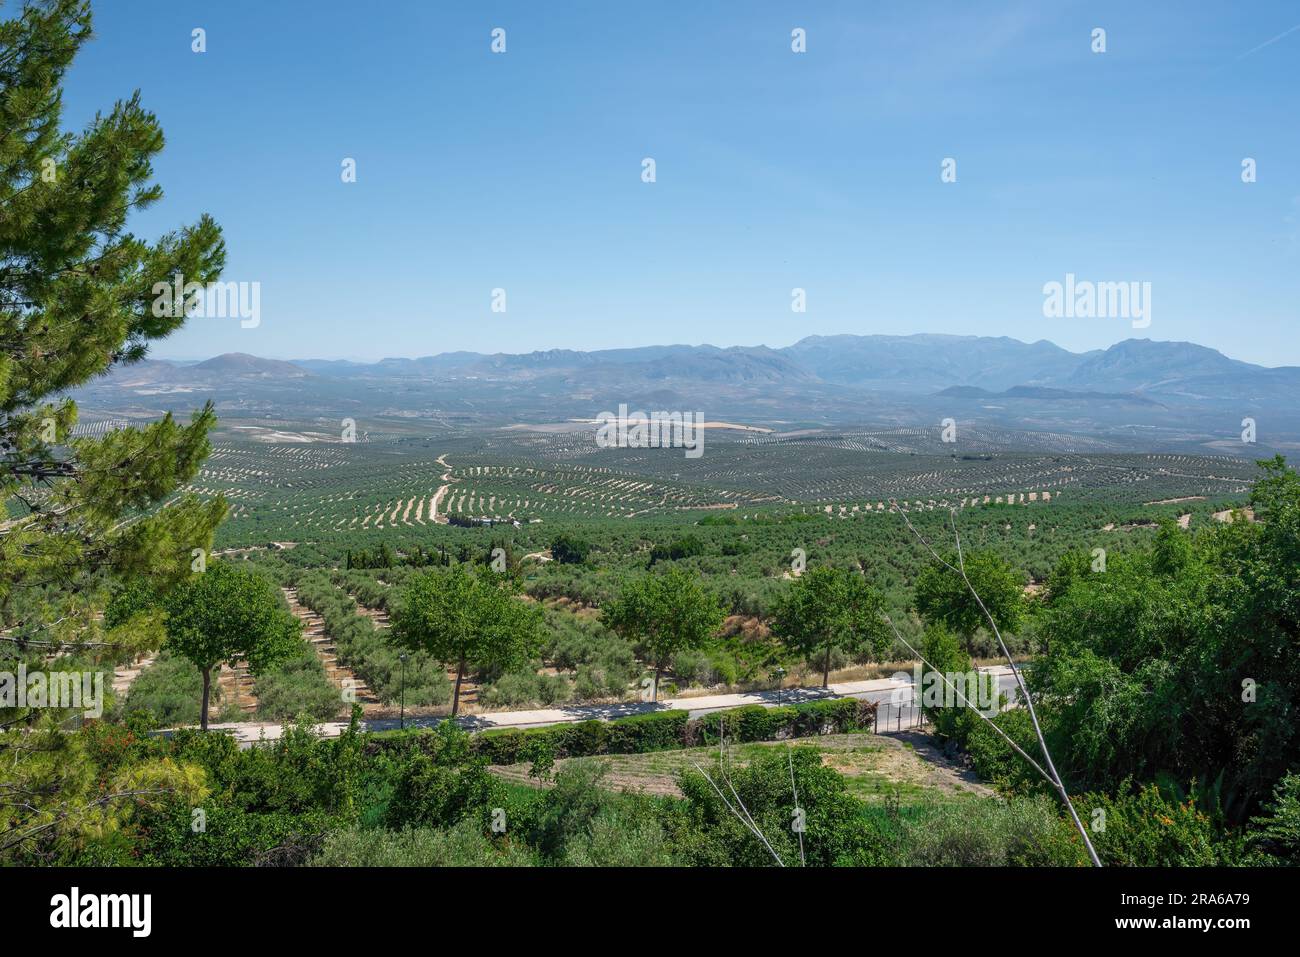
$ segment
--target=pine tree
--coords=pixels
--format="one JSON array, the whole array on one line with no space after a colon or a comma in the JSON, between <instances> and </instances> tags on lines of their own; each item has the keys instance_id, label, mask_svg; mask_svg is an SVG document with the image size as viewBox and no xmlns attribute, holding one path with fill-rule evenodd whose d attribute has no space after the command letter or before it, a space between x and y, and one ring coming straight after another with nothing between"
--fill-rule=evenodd
<instances>
[{"instance_id":1,"label":"pine tree","mask_svg":"<svg viewBox=\"0 0 1300 957\"><path fill-rule=\"evenodd\" d=\"M215 420L211 406L197 412L186 426L169 416L143 428L124 428L97 439L72 437L78 411L66 392L115 367L144 359L149 342L174 332L185 320L185 306L170 295L156 309L155 283L210 282L218 276L226 255L219 227L208 217L150 243L125 231L130 213L155 204L163 195L152 179L152 159L163 148L163 131L135 94L94 118L80 135L60 131L63 75L91 32L91 14L86 0L27 2L15 18L0 23L0 498L10 510L0 520L0 632L32 638L58 620L60 640L90 631L92 618L85 596L106 575L145 575L161 587L189 572L194 549L207 549L226 503L183 498L161 511L153 508L195 474L209 449L207 435Z\"/></svg>"},{"instance_id":2,"label":"pine tree","mask_svg":"<svg viewBox=\"0 0 1300 957\"><path fill-rule=\"evenodd\" d=\"M209 217L150 242L126 231L130 215L159 201L163 193L152 180L152 162L163 146L162 130L135 94L95 116L80 134L62 131L62 84L65 72L92 32L88 0L28 0L0 25L0 508L0 671L14 672L21 663L42 670L58 650L83 656L76 666L86 668L94 657L119 657L162 640L158 619L132 610L149 607L149 597L128 594L142 586L155 595L183 578L206 550L227 506L220 497L205 503L185 496L157 509L195 474L207 453L214 412L208 405L184 425L169 416L143 428L123 428L97 439L72 437L78 411L66 393L113 368L144 359L150 342L172 333L185 322L186 304L170 294L158 297L155 284L208 283L218 277L226 256L220 230ZM111 778L95 773L83 734L64 733L71 713L63 708L0 707L0 752L5 793L24 796L0 806L0 856L113 827L136 807L180 794L193 799L202 793L202 772L161 759L130 765ZM111 585L121 588L121 613L97 619Z\"/></svg>"}]
</instances>

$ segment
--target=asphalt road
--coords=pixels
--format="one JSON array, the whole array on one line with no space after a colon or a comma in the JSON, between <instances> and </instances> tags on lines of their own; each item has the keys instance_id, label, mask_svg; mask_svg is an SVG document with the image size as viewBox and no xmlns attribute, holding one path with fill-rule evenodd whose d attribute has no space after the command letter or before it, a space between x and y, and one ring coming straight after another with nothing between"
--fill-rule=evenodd
<instances>
[{"instance_id":1,"label":"asphalt road","mask_svg":"<svg viewBox=\"0 0 1300 957\"><path fill-rule=\"evenodd\" d=\"M491 728L525 728L596 719L604 720L661 710L684 709L695 719L726 709L755 704L770 707L826 698L853 697L876 702L878 706L876 729L881 733L918 727L923 716L913 703L912 674L900 673L898 677L856 682L832 683L829 689L799 688L757 692L694 696L654 702L631 702L608 705L574 705L555 708L487 713L462 716L458 722L468 730L483 730ZM210 725L211 729L231 731L245 746L280 737L281 725L277 723L240 722ZM997 677L999 690L1011 705L1017 700L1016 679L1007 666L980 669ZM326 737L337 737L347 728L347 722L327 722L317 725L317 731ZM393 730L401 725L400 719L368 720L363 726L370 731ZM405 727L428 727L442 723L444 716L406 718Z\"/></svg>"}]
</instances>

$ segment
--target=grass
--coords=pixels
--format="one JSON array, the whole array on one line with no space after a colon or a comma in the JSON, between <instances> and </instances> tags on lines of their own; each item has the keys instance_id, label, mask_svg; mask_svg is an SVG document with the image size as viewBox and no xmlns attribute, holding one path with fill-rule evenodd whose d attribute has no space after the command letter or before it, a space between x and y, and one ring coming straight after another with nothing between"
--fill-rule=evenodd
<instances>
[{"instance_id":1,"label":"grass","mask_svg":"<svg viewBox=\"0 0 1300 957\"><path fill-rule=\"evenodd\" d=\"M731 761L746 765L765 749L785 747L811 748L821 753L823 763L844 775L854 796L872 803L894 798L907 802L923 800L952 802L987 793L985 789L962 780L955 772L918 753L914 747L893 737L867 734L845 734L791 742L759 742L739 744L728 749ZM697 764L706 768L717 758L717 747L703 747L641 754L607 755L596 758L607 767L606 786L619 790L678 797L677 774ZM528 776L530 765L523 763L491 769L513 784L537 786L538 782ZM566 762L556 761L557 769Z\"/></svg>"}]
</instances>

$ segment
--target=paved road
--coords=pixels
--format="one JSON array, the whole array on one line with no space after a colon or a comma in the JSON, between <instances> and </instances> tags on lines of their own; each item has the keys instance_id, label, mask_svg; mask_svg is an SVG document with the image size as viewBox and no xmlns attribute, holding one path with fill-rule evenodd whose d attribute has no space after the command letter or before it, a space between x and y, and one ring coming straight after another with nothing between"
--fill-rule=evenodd
<instances>
[{"instance_id":1,"label":"paved road","mask_svg":"<svg viewBox=\"0 0 1300 957\"><path fill-rule=\"evenodd\" d=\"M683 697L659 702L632 702L609 705L575 705L556 708L486 713L462 716L458 721L468 730L539 727L595 719L603 720L662 710L687 710L693 719L726 709L755 704L769 707L827 698L854 697L878 703L877 728L880 732L918 727L921 717L919 710L913 707L911 690L913 677L910 673L900 673L896 677L830 684L829 689L801 688L756 692ZM209 725L211 729L229 731L244 745L279 739L283 728L277 723L239 722ZM1016 698L1016 680L1008 666L995 666L980 670L997 677L1000 691L1014 704ZM399 727L399 719L385 718L365 721L362 726L369 731L393 730ZM324 722L316 726L317 732L328 738L340 736L347 727L347 722ZM436 725L445 720L442 716L406 718L405 727L427 727Z\"/></svg>"}]
</instances>

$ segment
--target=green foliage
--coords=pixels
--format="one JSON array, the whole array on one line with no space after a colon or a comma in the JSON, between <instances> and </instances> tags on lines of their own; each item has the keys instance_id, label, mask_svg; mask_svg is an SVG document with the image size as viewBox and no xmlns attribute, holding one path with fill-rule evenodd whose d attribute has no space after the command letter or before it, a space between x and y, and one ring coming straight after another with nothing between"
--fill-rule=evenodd
<instances>
[{"instance_id":1,"label":"green foliage","mask_svg":"<svg viewBox=\"0 0 1300 957\"><path fill-rule=\"evenodd\" d=\"M657 700L660 677L678 652L702 647L720 626L724 617L715 597L701 586L698 577L674 566L665 572L626 581L617 599L604 610L604 622L613 630L627 639L636 642L643 658L655 668L653 700Z\"/></svg>"},{"instance_id":2,"label":"green foliage","mask_svg":"<svg viewBox=\"0 0 1300 957\"><path fill-rule=\"evenodd\" d=\"M1030 670L1058 766L1077 789L1109 790L1117 780L1216 780L1223 774L1219 798L1230 821L1242 823L1290 769L1300 764L1300 734L1293 719L1300 693L1300 547L1300 482L1280 458L1266 462L1251 499L1270 521L1220 525L1193 535L1175 527L1162 527L1152 547L1108 560L1106 571L1075 578L1051 603L1041 629L1049 650Z\"/></svg>"},{"instance_id":3,"label":"green foliage","mask_svg":"<svg viewBox=\"0 0 1300 957\"><path fill-rule=\"evenodd\" d=\"M974 650L975 633L988 626L985 609L1001 631L1007 634L1015 633L1022 625L1026 611L1022 577L1003 559L990 551L977 551L964 554L964 568L969 587L959 572L934 563L922 571L915 585L915 608L927 622L944 625L962 638L968 650ZM953 568L961 568L956 554L946 559ZM984 610L972 592L972 588L984 605Z\"/></svg>"},{"instance_id":4,"label":"green foliage","mask_svg":"<svg viewBox=\"0 0 1300 957\"><path fill-rule=\"evenodd\" d=\"M774 610L771 625L772 632L783 640L790 651L818 664L823 674L822 687L827 688L833 650L863 651L881 656L889 647L889 634L882 618L883 602L862 577L847 570L822 565L809 569L793 582Z\"/></svg>"},{"instance_id":5,"label":"green foliage","mask_svg":"<svg viewBox=\"0 0 1300 957\"><path fill-rule=\"evenodd\" d=\"M491 764L511 764L530 759L532 742L544 740L546 749L556 758L655 752L718 742L720 728L730 741L761 741L865 730L873 726L875 703L848 698L801 703L781 708L746 707L724 711L698 719L690 719L688 711L676 709L644 713L606 721L588 721L527 730L513 729L488 730L473 737L473 749ZM381 741L410 742L412 736L371 736Z\"/></svg>"},{"instance_id":6,"label":"green foliage","mask_svg":"<svg viewBox=\"0 0 1300 957\"><path fill-rule=\"evenodd\" d=\"M515 598L497 577L487 572L473 572L461 563L448 568L425 571L412 576L405 585L400 603L393 612L392 639L398 646L428 653L432 658L457 665L457 678L452 714L458 713L460 680L467 663L505 669L531 656L540 643L541 610Z\"/></svg>"},{"instance_id":7,"label":"green foliage","mask_svg":"<svg viewBox=\"0 0 1300 957\"><path fill-rule=\"evenodd\" d=\"M1300 866L1300 774L1292 773L1282 778L1274 790L1271 801L1264 808L1265 813L1250 820L1257 830L1252 836L1252 845L1276 861L1292 866Z\"/></svg>"},{"instance_id":8,"label":"green foliage","mask_svg":"<svg viewBox=\"0 0 1300 957\"><path fill-rule=\"evenodd\" d=\"M1067 593L1074 582L1092 573L1093 561L1089 553L1082 551L1071 551L1060 558L1047 579L1044 598L1049 607L1060 597Z\"/></svg>"},{"instance_id":9,"label":"green foliage","mask_svg":"<svg viewBox=\"0 0 1300 957\"><path fill-rule=\"evenodd\" d=\"M421 748L410 752L400 772L388 810L387 824L391 827L451 825L472 815L482 816L486 824L486 808L500 805L503 784L487 771L487 761L476 754L470 736L450 722L444 722L420 739Z\"/></svg>"},{"instance_id":10,"label":"green foliage","mask_svg":"<svg viewBox=\"0 0 1300 957\"><path fill-rule=\"evenodd\" d=\"M866 855L865 829L860 826L862 804L849 794L844 778L839 773L822 765L819 753L813 748L774 749L741 768L730 764L726 770L737 797L779 858L788 866L797 866L801 858L801 835L804 859L811 865L827 866L838 863L850 863ZM679 784L688 805L687 817L700 836L688 850L691 865L774 866L773 855L726 806L714 786L699 771L686 770L679 777ZM717 762L707 771L715 783L721 781L723 769ZM803 835L796 831L796 810L802 810ZM733 797L727 785L721 785L729 800Z\"/></svg>"},{"instance_id":11,"label":"green foliage","mask_svg":"<svg viewBox=\"0 0 1300 957\"><path fill-rule=\"evenodd\" d=\"M1073 802L1081 818L1090 829L1090 837L1103 863L1108 866L1172 867L1229 865L1236 862L1236 852L1232 844L1224 842L1212 819L1190 800L1176 801L1166 798L1155 785L1145 785L1135 793L1112 797L1105 794L1074 795Z\"/></svg>"},{"instance_id":12,"label":"green foliage","mask_svg":"<svg viewBox=\"0 0 1300 957\"><path fill-rule=\"evenodd\" d=\"M587 561L591 548L590 543L566 534L562 534L552 539L550 546L551 555L554 560L562 564L582 564Z\"/></svg>"},{"instance_id":13,"label":"green foliage","mask_svg":"<svg viewBox=\"0 0 1300 957\"><path fill-rule=\"evenodd\" d=\"M491 764L512 764L529 758L533 742L541 739L556 758L580 757L608 753L643 753L681 747L689 717L685 710L666 710L634 715L605 722L591 721L526 730L512 729L489 730L475 736L473 748Z\"/></svg>"},{"instance_id":14,"label":"green foliage","mask_svg":"<svg viewBox=\"0 0 1300 957\"><path fill-rule=\"evenodd\" d=\"M317 720L327 720L337 717L343 705L339 690L329 681L320 659L306 642L300 644L297 654L270 669L256 679L254 690L257 700L257 717L262 720L286 720L305 715Z\"/></svg>"},{"instance_id":15,"label":"green foliage","mask_svg":"<svg viewBox=\"0 0 1300 957\"><path fill-rule=\"evenodd\" d=\"M386 632L376 630L370 619L358 613L357 603L346 593L334 585L319 571L300 576L296 581L298 601L323 617L325 633L334 643L339 662L353 671L382 702L390 705L397 704L404 693L407 706L425 706L446 704L451 698L451 685L440 663L425 653L410 654L404 668L400 659L403 650L388 641ZM358 586L358 595L381 607L387 597L382 593Z\"/></svg>"},{"instance_id":16,"label":"green foliage","mask_svg":"<svg viewBox=\"0 0 1300 957\"><path fill-rule=\"evenodd\" d=\"M688 711L674 709L669 711L653 712L626 717L609 723L606 739L608 753L640 753L671 749L680 747L689 717Z\"/></svg>"},{"instance_id":17,"label":"green foliage","mask_svg":"<svg viewBox=\"0 0 1300 957\"><path fill-rule=\"evenodd\" d=\"M448 828L407 828L402 830L362 829L350 828L329 833L311 865L321 867L418 867L423 868L525 866L533 865L533 856L527 848L510 841L498 841L486 836L478 822L466 819Z\"/></svg>"},{"instance_id":18,"label":"green foliage","mask_svg":"<svg viewBox=\"0 0 1300 957\"><path fill-rule=\"evenodd\" d=\"M656 545L651 550L648 562L649 568L661 561L674 561L699 556L706 552L703 544L695 535L687 535L676 539L670 543L663 545Z\"/></svg>"},{"instance_id":19,"label":"green foliage","mask_svg":"<svg viewBox=\"0 0 1300 957\"><path fill-rule=\"evenodd\" d=\"M335 816L316 810L300 812L252 810L225 803L214 803L203 809L203 830L195 830L194 809L176 804L145 818L142 823L149 835L138 861L124 860L115 863L135 863L163 867L226 867L250 865L301 865L307 863L330 831L342 824Z\"/></svg>"},{"instance_id":20,"label":"green foliage","mask_svg":"<svg viewBox=\"0 0 1300 957\"><path fill-rule=\"evenodd\" d=\"M954 747L966 747L969 739L985 722L974 708L995 698L997 685L995 677L976 671L974 663L955 636L940 623L926 628L919 650L927 663L922 666L922 707L937 739ZM932 688L936 695L942 695L942 705L929 704L925 690ZM948 688L943 679L953 682L954 691ZM972 674L979 687L972 689Z\"/></svg>"},{"instance_id":21,"label":"green foliage","mask_svg":"<svg viewBox=\"0 0 1300 957\"><path fill-rule=\"evenodd\" d=\"M871 729L875 720L876 703L853 698L801 702L795 705L770 708L758 705L730 709L692 720L686 730L685 740L691 745L717 743L723 735L728 742L768 741L828 734L839 734Z\"/></svg>"},{"instance_id":22,"label":"green foliage","mask_svg":"<svg viewBox=\"0 0 1300 957\"><path fill-rule=\"evenodd\" d=\"M143 359L150 341L169 335L184 323L184 309L154 310L155 284L183 275L185 282L205 283L218 277L226 255L219 228L208 216L151 244L129 231L130 214L159 202L163 191L152 179L152 162L163 146L162 130L136 94L94 117L81 133L65 132L61 89L65 73L91 33L91 12L85 0L25 4L0 26L0 226L0 502L21 502L20 515L0 538L0 627L33 629L75 613L78 600L102 572L148 575L161 586L188 572L192 548L207 548L226 507L220 495L205 504L185 495L165 509L145 513L194 476L208 449L208 433L215 421L209 404L182 427L169 414L151 425L118 429L98 438L71 438L78 411L66 393L115 367ZM83 622L83 637L94 641L93 624Z\"/></svg>"},{"instance_id":23,"label":"green foliage","mask_svg":"<svg viewBox=\"0 0 1300 957\"><path fill-rule=\"evenodd\" d=\"M984 721L975 719L964 739L964 746L978 775L1004 793L1011 794L1055 793L1051 786ZM1027 710L1021 707L1002 712L992 719L995 725L1011 738L1019 747L1042 765L1041 750Z\"/></svg>"},{"instance_id":24,"label":"green foliage","mask_svg":"<svg viewBox=\"0 0 1300 957\"><path fill-rule=\"evenodd\" d=\"M1088 860L1081 839L1068 821L1062 818L1055 802L1045 797L1013 799L1007 802L981 800L934 806L909 823L906 830L904 863L910 866L932 867L940 866L985 867L1016 866L1087 866Z\"/></svg>"},{"instance_id":25,"label":"green foliage","mask_svg":"<svg viewBox=\"0 0 1300 957\"><path fill-rule=\"evenodd\" d=\"M214 562L204 571L191 576L173 589L163 600L168 647L194 663L204 680L200 715L202 727L207 729L209 688L212 669L223 662L245 661L254 676L292 656L301 649L300 622L288 611L278 590L264 575L228 562Z\"/></svg>"},{"instance_id":26,"label":"green foliage","mask_svg":"<svg viewBox=\"0 0 1300 957\"><path fill-rule=\"evenodd\" d=\"M125 713L147 712L156 725L163 728L199 723L202 688L202 676L186 658L161 651L156 660L138 676L129 689L124 706ZM213 688L213 703L220 705L234 704L224 701L219 686ZM222 713L222 720L236 720L241 716L236 708Z\"/></svg>"},{"instance_id":27,"label":"green foliage","mask_svg":"<svg viewBox=\"0 0 1300 957\"><path fill-rule=\"evenodd\" d=\"M569 680L565 676L540 674L533 670L506 673L481 689L479 695L479 705L491 709L506 709L538 705L548 706L569 700L572 694Z\"/></svg>"}]
</instances>

